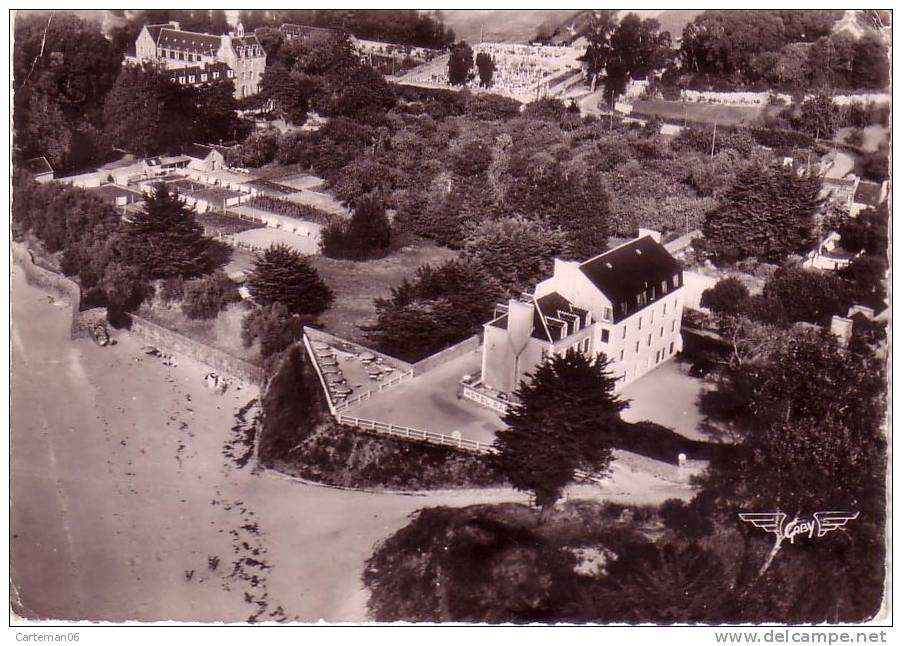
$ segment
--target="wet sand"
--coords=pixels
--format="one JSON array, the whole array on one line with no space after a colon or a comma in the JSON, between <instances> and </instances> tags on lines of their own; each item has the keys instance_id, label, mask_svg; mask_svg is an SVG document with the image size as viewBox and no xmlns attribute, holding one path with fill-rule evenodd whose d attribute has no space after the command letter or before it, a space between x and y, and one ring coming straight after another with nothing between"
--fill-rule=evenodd
<instances>
[{"instance_id":1,"label":"wet sand","mask_svg":"<svg viewBox=\"0 0 902 646\"><path fill-rule=\"evenodd\" d=\"M526 500L523 495L507 490L440 492L425 497L341 491L268 475L254 475L243 457L247 450L245 431L255 415L256 389L248 387L218 395L204 387L203 375L210 369L180 356L177 368L141 353L142 341L119 333L117 345L101 349L88 340L69 340L66 309L50 303L47 294L27 284L19 271L13 275L11 479L11 588L14 611L28 617L61 619L225 622L272 621L366 622L366 594L359 577L376 543L405 525L411 512L428 505ZM659 481L649 488L647 480L625 473L597 493L599 497L644 503L689 492Z\"/></svg>"}]
</instances>

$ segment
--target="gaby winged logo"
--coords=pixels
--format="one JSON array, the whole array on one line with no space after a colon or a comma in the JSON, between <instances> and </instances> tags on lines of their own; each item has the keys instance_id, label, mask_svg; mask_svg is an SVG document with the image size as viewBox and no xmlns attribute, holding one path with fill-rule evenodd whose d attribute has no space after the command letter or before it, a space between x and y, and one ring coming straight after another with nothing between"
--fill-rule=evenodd
<instances>
[{"instance_id":1,"label":"gaby winged logo","mask_svg":"<svg viewBox=\"0 0 902 646\"><path fill-rule=\"evenodd\" d=\"M778 542L788 538L793 544L796 537L805 536L813 539L815 535L820 538L832 531L840 529L850 521L858 518L860 512L836 511L824 511L814 513L811 518L803 519L797 517L786 523L787 514L780 512L767 512L739 513L740 519L777 536Z\"/></svg>"}]
</instances>

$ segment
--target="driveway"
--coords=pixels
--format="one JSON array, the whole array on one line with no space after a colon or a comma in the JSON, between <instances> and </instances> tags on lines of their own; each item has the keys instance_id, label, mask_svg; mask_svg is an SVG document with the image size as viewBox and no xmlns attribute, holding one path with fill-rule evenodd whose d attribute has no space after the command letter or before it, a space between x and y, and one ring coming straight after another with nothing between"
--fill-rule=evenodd
<instances>
[{"instance_id":1,"label":"driveway","mask_svg":"<svg viewBox=\"0 0 902 646\"><path fill-rule=\"evenodd\" d=\"M711 439L701 431L701 424L705 417L698 408L701 394L712 387L708 382L688 375L690 365L686 362L670 360L626 387L622 392L621 397L630 401L630 407L622 412L623 419L629 422L650 421L671 428L676 432L690 439L706 441Z\"/></svg>"}]
</instances>

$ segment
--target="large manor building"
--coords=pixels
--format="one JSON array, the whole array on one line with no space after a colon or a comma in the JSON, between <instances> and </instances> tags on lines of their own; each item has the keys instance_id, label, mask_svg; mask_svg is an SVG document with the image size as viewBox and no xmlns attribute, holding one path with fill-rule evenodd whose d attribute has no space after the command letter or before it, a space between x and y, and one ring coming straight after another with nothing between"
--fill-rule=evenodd
<instances>
[{"instance_id":1,"label":"large manor building","mask_svg":"<svg viewBox=\"0 0 902 646\"><path fill-rule=\"evenodd\" d=\"M547 358L574 348L588 356L604 353L611 361L609 369L617 380L618 391L682 350L681 327L683 274L681 264L662 246L658 232L641 230L638 238L583 262L555 259L554 275L537 285L533 294L524 294L496 307L496 317L484 326L484 338L481 383L493 391L509 394L515 391L522 380Z\"/></svg>"},{"instance_id":2,"label":"large manor building","mask_svg":"<svg viewBox=\"0 0 902 646\"><path fill-rule=\"evenodd\" d=\"M230 79L234 82L236 99L257 94L266 65L266 54L255 34L246 35L240 23L235 33L218 35L181 31L178 21L165 24L144 26L136 39L134 61L138 63L148 61L160 64L172 72L171 76L177 83L195 85L222 79Z\"/></svg>"}]
</instances>

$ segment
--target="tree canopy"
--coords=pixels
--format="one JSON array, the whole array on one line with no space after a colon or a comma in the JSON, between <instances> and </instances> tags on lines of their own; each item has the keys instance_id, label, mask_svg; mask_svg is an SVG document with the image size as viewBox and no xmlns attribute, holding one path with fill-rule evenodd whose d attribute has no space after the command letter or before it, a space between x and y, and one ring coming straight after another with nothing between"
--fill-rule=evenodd
<instances>
[{"instance_id":1,"label":"tree canopy","mask_svg":"<svg viewBox=\"0 0 902 646\"><path fill-rule=\"evenodd\" d=\"M715 255L724 258L740 259L752 256L765 260L780 262L789 254L802 252L813 242L814 228L814 217L819 207L820 180L815 176L798 176L793 170L772 166L763 170L751 169L740 175L720 206L707 215L703 228L706 240Z\"/></svg>"},{"instance_id":2,"label":"tree canopy","mask_svg":"<svg viewBox=\"0 0 902 646\"><path fill-rule=\"evenodd\" d=\"M127 257L130 265L139 269L147 278L195 277L209 272L222 262L222 244L204 236L202 227L196 220L194 213L177 194L171 191L165 183L159 183L154 188L153 192L145 197L143 209L131 214L125 226Z\"/></svg>"},{"instance_id":3,"label":"tree canopy","mask_svg":"<svg viewBox=\"0 0 902 646\"><path fill-rule=\"evenodd\" d=\"M281 302L291 314L315 315L327 310L333 299L332 291L324 283L308 258L287 246L280 244L274 244L257 255L247 285L254 300L260 305L268 305Z\"/></svg>"},{"instance_id":4,"label":"tree canopy","mask_svg":"<svg viewBox=\"0 0 902 646\"><path fill-rule=\"evenodd\" d=\"M537 507L547 510L561 497L564 487L573 481L577 470L605 474L612 458L612 447L621 424L620 413L628 404L614 394L615 380L608 371L609 362L602 354L591 360L571 347L565 355L552 355L548 361L539 365L526 381L520 384L515 394L516 405L512 405L504 419L509 429L496 435L497 464L516 489L533 493Z\"/></svg>"},{"instance_id":5,"label":"tree canopy","mask_svg":"<svg viewBox=\"0 0 902 646\"><path fill-rule=\"evenodd\" d=\"M448 261L436 267L425 265L418 269L413 281L405 279L399 287L392 289L391 298L376 298L377 322L366 331L381 351L407 361L416 361L452 345L479 331L491 315L494 303L500 295L500 287L478 264L459 261Z\"/></svg>"}]
</instances>

